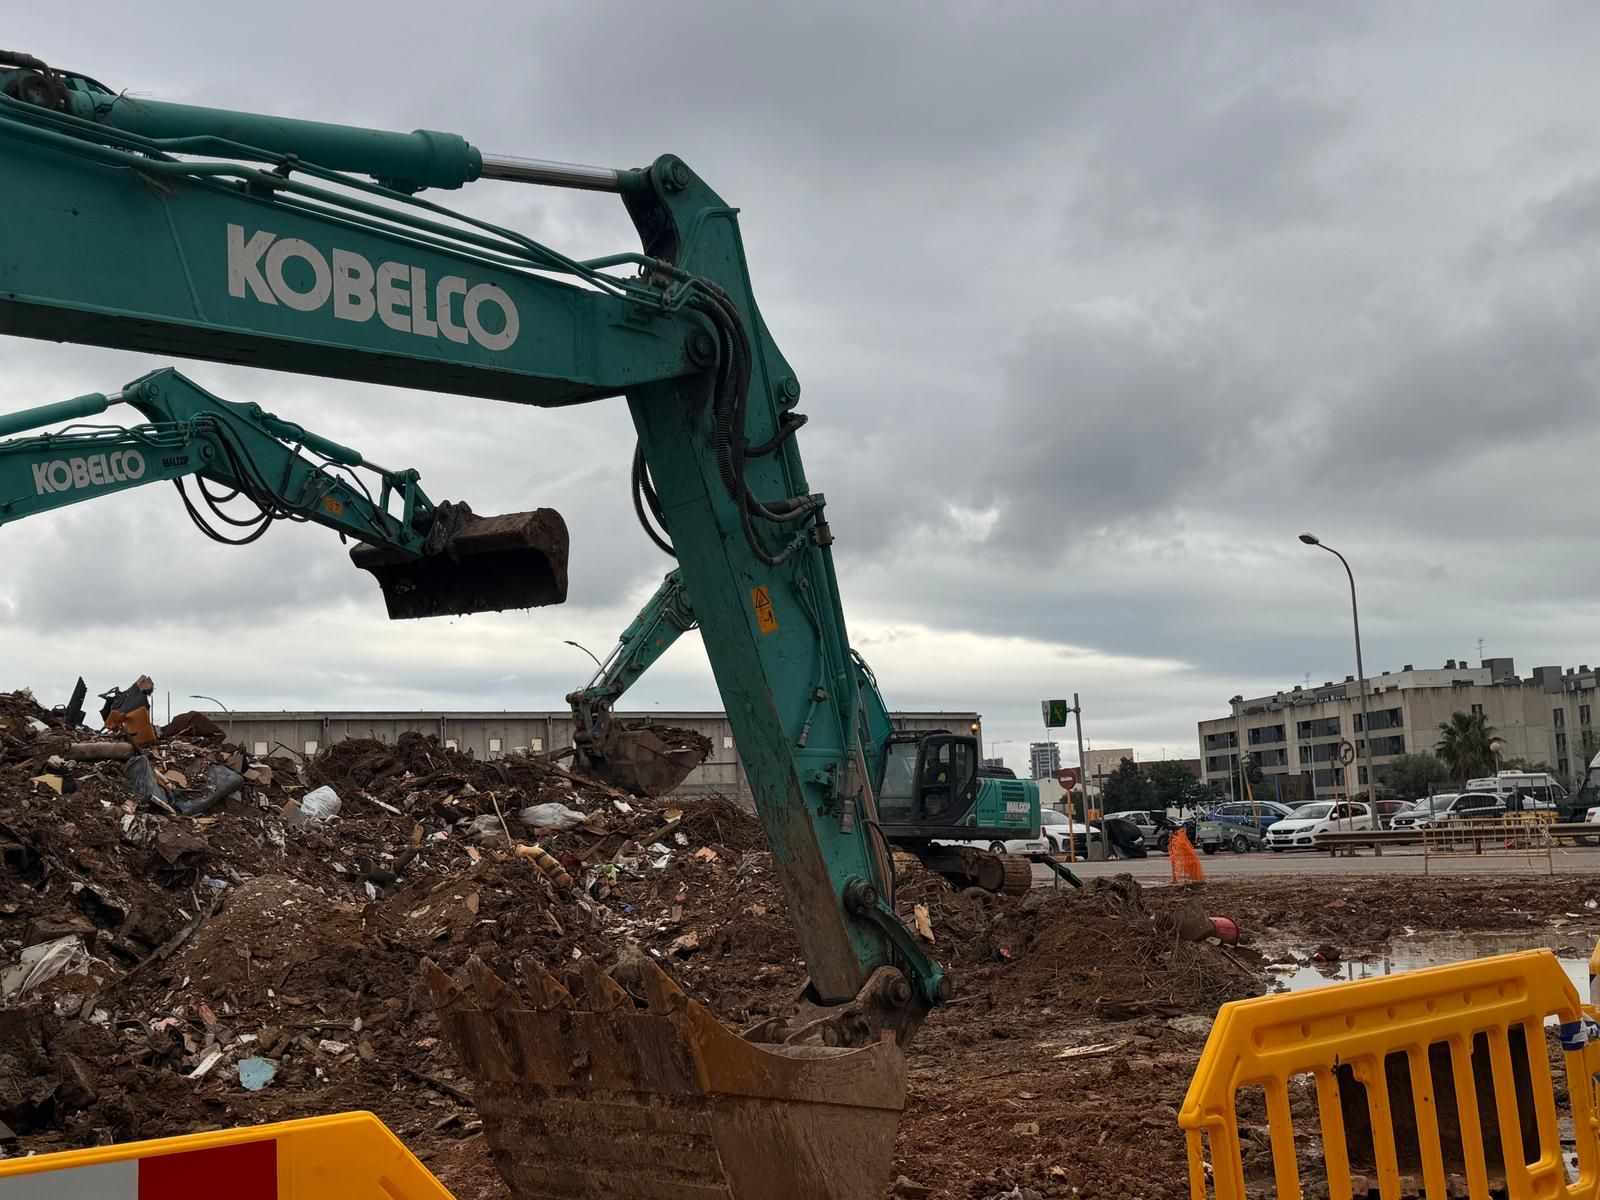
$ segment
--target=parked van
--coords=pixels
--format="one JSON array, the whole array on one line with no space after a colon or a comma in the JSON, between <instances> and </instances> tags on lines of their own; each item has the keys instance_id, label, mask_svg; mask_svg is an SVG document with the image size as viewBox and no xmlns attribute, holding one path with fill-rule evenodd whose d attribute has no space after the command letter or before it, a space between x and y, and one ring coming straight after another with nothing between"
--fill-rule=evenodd
<instances>
[{"instance_id":1,"label":"parked van","mask_svg":"<svg viewBox=\"0 0 1600 1200\"><path fill-rule=\"evenodd\" d=\"M1549 773L1534 773L1510 771L1501 771L1495 776L1472 779L1467 782L1466 790L1470 792L1492 792L1504 798L1521 792L1526 799L1534 801L1528 808L1551 809L1559 808L1568 795L1566 788Z\"/></svg>"}]
</instances>

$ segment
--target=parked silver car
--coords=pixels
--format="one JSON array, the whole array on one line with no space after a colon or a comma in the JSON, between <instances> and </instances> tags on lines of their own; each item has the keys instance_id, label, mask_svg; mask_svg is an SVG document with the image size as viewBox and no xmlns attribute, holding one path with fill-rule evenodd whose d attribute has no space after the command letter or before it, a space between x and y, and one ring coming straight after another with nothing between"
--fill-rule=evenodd
<instances>
[{"instance_id":1,"label":"parked silver car","mask_svg":"<svg viewBox=\"0 0 1600 1200\"><path fill-rule=\"evenodd\" d=\"M1418 830L1452 820L1493 818L1506 812L1502 797L1492 792L1470 791L1439 794L1418 800L1411 808L1392 817L1389 826L1394 830Z\"/></svg>"}]
</instances>

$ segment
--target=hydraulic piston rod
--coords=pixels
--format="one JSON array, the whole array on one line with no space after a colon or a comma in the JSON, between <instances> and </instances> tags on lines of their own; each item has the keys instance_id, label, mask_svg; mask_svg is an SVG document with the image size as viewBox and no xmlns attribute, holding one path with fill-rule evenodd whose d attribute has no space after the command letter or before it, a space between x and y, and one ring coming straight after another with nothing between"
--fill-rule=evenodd
<instances>
[{"instance_id":1,"label":"hydraulic piston rod","mask_svg":"<svg viewBox=\"0 0 1600 1200\"><path fill-rule=\"evenodd\" d=\"M587 190L616 192L620 190L620 176L616 169L522 157L484 154L482 158L481 178L486 178Z\"/></svg>"}]
</instances>

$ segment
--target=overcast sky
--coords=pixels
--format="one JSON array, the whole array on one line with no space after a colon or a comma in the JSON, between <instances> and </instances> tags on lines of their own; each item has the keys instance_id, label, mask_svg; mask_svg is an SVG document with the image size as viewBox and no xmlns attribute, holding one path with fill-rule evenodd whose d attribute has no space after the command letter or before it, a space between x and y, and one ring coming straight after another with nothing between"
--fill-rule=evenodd
<instances>
[{"instance_id":1,"label":"overcast sky","mask_svg":"<svg viewBox=\"0 0 1600 1200\"><path fill-rule=\"evenodd\" d=\"M1228 696L1344 677L1354 670L1345 577L1333 557L1295 541L1308 528L1348 555L1358 576L1369 671L1496 654L1532 666L1596 662L1595 397L1600 351L1600 12L1590 4L818 3L478 3L465 7L284 1L249 10L192 0L99 9L27 6L8 15L7 43L139 95L383 127L458 131L486 150L630 167L672 150L739 207L757 293L773 333L803 381L808 477L828 498L851 634L895 707L980 710L997 751L1022 766L1043 698L1081 693L1090 744L1195 755L1196 720L1225 713ZM555 708L591 665L565 638L603 653L669 564L635 527L626 488L632 432L621 400L556 412L190 362L179 366L212 391L258 402L391 464L416 466L428 491L491 512L547 505L564 511L574 535L571 600L561 609L391 625L375 588L324 530L281 526L245 550L213 546L164 484L5 527L0 687L27 685L57 704L80 672L97 692L148 671L178 711L203 692L233 707ZM615 198L482 183L447 198L576 255L632 248L632 230ZM164 362L144 355L8 340L0 410L111 388ZM687 638L634 689L637 707L720 707L701 646Z\"/></svg>"}]
</instances>

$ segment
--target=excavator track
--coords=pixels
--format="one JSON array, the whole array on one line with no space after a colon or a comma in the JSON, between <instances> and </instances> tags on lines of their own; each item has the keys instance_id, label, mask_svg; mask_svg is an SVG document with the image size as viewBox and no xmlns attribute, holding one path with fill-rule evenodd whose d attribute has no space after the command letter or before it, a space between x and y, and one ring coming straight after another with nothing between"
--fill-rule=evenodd
<instances>
[{"instance_id":1,"label":"excavator track","mask_svg":"<svg viewBox=\"0 0 1600 1200\"><path fill-rule=\"evenodd\" d=\"M1032 863L1028 859L1015 855L1000 855L1003 873L1003 880L999 889L1001 894L1010 895L1025 895L1031 891L1033 883Z\"/></svg>"},{"instance_id":2,"label":"excavator track","mask_svg":"<svg viewBox=\"0 0 1600 1200\"><path fill-rule=\"evenodd\" d=\"M929 869L943 876L957 887L975 887L989 892L1010 895L1025 895L1032 887L1032 861L1018 855L1002 854L969 846L959 847L925 845L910 851Z\"/></svg>"}]
</instances>

